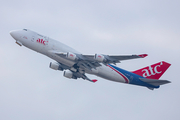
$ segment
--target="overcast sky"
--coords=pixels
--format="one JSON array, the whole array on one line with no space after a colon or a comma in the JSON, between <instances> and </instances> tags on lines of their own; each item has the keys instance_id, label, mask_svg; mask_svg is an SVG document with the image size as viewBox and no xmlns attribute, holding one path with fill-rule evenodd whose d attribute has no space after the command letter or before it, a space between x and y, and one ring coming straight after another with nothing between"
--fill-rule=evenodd
<instances>
[{"instance_id":1,"label":"overcast sky","mask_svg":"<svg viewBox=\"0 0 180 120\"><path fill-rule=\"evenodd\" d=\"M180 81L179 77L180 57L180 1L176 0L93 0L89 1L77 0L76 1L70 0L33 0L29 1L25 0L8 0L4 1L0 0L0 33L1 37L0 52L0 120L121 120L180 120L179 114L180 108ZM172 64L171 66L161 78L169 80L173 83L164 85L159 88L152 91L144 87L124 84L110 81L94 76L88 75L90 78L99 80L95 84L81 79L75 80L63 77L63 72L59 71L55 71L49 68L49 63L54 61L53 60L27 48L18 46L13 38L9 34L10 30L27 28L62 42L85 54L93 54L98 53L114 55L135 54L147 53L149 56L143 59L124 61L116 66L131 71L159 62L163 60Z\"/></svg>"}]
</instances>

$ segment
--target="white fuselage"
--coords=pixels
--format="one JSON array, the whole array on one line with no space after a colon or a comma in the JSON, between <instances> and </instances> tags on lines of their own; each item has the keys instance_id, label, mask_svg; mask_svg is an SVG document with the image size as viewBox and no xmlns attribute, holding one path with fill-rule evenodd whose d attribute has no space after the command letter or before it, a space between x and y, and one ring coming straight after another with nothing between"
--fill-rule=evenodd
<instances>
[{"instance_id":1,"label":"white fuselage","mask_svg":"<svg viewBox=\"0 0 180 120\"><path fill-rule=\"evenodd\" d=\"M70 52L74 53L81 54L81 53L70 47L58 41L52 39L46 36L44 36L33 31L24 29L26 30L22 30L12 31L10 33L16 41L25 46L35 51L45 55L49 57L58 62L70 67L74 67L72 66L76 63L74 61L63 58L55 54L54 52L60 52L65 53ZM100 77L113 81L121 82L125 83L126 82L124 78L119 74L115 71L109 67L102 64L102 66L96 68L96 70L94 69L91 71L87 69L88 70L85 70L86 73L93 74Z\"/></svg>"}]
</instances>

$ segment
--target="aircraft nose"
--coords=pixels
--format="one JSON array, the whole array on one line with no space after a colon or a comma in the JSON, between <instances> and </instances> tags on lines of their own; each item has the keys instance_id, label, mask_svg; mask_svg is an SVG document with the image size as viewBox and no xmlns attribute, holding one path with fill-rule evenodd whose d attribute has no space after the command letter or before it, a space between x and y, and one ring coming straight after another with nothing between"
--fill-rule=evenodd
<instances>
[{"instance_id":1,"label":"aircraft nose","mask_svg":"<svg viewBox=\"0 0 180 120\"><path fill-rule=\"evenodd\" d=\"M16 40L18 40L20 37L20 35L18 31L12 30L14 31L10 31L10 35Z\"/></svg>"}]
</instances>

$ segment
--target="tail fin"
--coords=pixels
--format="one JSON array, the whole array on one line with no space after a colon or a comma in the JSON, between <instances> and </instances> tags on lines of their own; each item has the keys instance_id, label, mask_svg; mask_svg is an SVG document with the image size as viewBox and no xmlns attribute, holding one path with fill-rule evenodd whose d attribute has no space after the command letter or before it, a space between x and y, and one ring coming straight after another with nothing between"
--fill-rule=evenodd
<instances>
[{"instance_id":1,"label":"tail fin","mask_svg":"<svg viewBox=\"0 0 180 120\"><path fill-rule=\"evenodd\" d=\"M132 72L143 77L150 79L159 79L170 66L172 64L170 64L166 62L162 61L162 62L157 63L141 69L134 71Z\"/></svg>"}]
</instances>

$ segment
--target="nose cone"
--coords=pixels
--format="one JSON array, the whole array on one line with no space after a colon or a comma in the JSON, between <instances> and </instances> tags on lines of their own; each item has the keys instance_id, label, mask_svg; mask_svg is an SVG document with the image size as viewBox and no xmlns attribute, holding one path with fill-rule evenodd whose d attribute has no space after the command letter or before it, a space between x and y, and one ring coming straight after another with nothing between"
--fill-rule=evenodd
<instances>
[{"instance_id":1,"label":"nose cone","mask_svg":"<svg viewBox=\"0 0 180 120\"><path fill-rule=\"evenodd\" d=\"M16 40L20 39L20 36L19 31L13 30L14 31L10 31L10 35Z\"/></svg>"}]
</instances>

